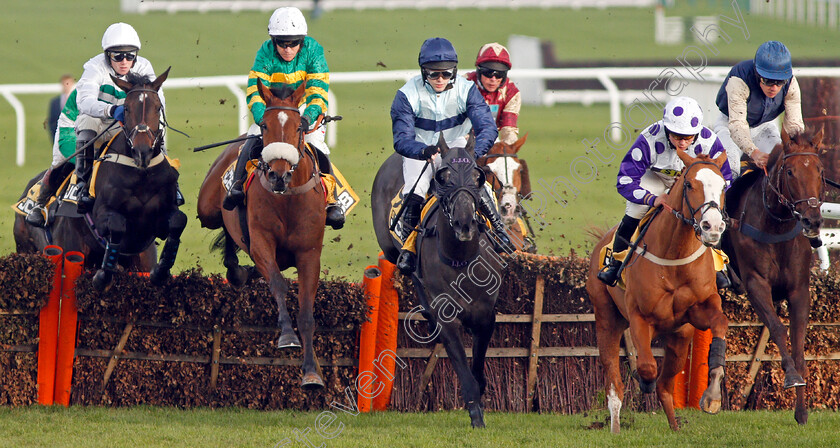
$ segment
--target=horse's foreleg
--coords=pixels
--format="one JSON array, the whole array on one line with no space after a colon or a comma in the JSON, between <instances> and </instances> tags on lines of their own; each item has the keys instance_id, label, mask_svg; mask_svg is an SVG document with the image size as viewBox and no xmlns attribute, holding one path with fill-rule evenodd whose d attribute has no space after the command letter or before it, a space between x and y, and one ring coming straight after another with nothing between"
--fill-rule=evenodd
<instances>
[{"instance_id":1,"label":"horse's foreleg","mask_svg":"<svg viewBox=\"0 0 840 448\"><path fill-rule=\"evenodd\" d=\"M784 389L806 385L804 379L797 371L796 366L790 354L788 347L788 334L787 329L782 323L774 307L771 289L768 283L762 278L753 277L747 280L746 285L749 299L756 313L761 321L768 329L771 338L778 348L781 357L782 367L785 373Z\"/></svg>"},{"instance_id":2,"label":"horse's foreleg","mask_svg":"<svg viewBox=\"0 0 840 448\"><path fill-rule=\"evenodd\" d=\"M679 426L676 420L673 393L674 395L675 377L684 367L688 351L688 347L694 332L694 328L690 325L686 324L681 327L675 332L666 337L665 348L665 353L656 387L658 397L668 420L670 428L675 431L679 430Z\"/></svg>"},{"instance_id":3,"label":"horse's foreleg","mask_svg":"<svg viewBox=\"0 0 840 448\"><path fill-rule=\"evenodd\" d=\"M298 271L298 280L299 290L298 294L299 310L297 318L298 329L303 343L303 375L301 386L307 389L316 389L324 387L324 382L320 374L318 364L315 358L313 345L314 331L314 302L319 279L320 265L320 251L312 250L296 257L296 264Z\"/></svg>"},{"instance_id":4,"label":"horse's foreleg","mask_svg":"<svg viewBox=\"0 0 840 448\"><path fill-rule=\"evenodd\" d=\"M477 428L481 428L485 427L482 408L480 398L480 390L478 382L469 368L464 347L460 337L459 325L454 322L446 322L440 321L441 329L440 336L452 366L458 376L466 409L470 415L472 427Z\"/></svg>"},{"instance_id":5,"label":"horse's foreleg","mask_svg":"<svg viewBox=\"0 0 840 448\"><path fill-rule=\"evenodd\" d=\"M804 356L805 335L808 323L810 310L810 297L807 285L790 294L789 304L790 320L790 339L792 355L795 365L797 371L803 379L808 378L808 371ZM808 419L808 411L805 400L805 380L796 389L795 414L796 421L801 425L806 424Z\"/></svg>"},{"instance_id":6,"label":"horse's foreleg","mask_svg":"<svg viewBox=\"0 0 840 448\"><path fill-rule=\"evenodd\" d=\"M251 246L251 256L257 268L263 277L269 284L270 290L278 305L279 314L278 319L278 324L281 329L281 333L278 343L278 348L300 347L300 341L295 333L287 306L286 298L289 286L282 274L275 258L276 254L276 247L273 241L269 241L255 231Z\"/></svg>"},{"instance_id":7,"label":"horse's foreleg","mask_svg":"<svg viewBox=\"0 0 840 448\"><path fill-rule=\"evenodd\" d=\"M104 257L100 268L94 276L92 283L97 290L102 291L106 289L111 284L113 273L117 267L119 259L121 243L126 231L126 220L121 214L110 212L105 215L101 229L107 241Z\"/></svg>"},{"instance_id":8,"label":"horse's foreleg","mask_svg":"<svg viewBox=\"0 0 840 448\"><path fill-rule=\"evenodd\" d=\"M248 271L239 265L239 259L237 254L238 248L232 237L226 228L223 228L224 236L224 252L223 265L227 268L226 278L231 285L235 288L241 288L247 281L249 277Z\"/></svg>"},{"instance_id":9,"label":"horse's foreleg","mask_svg":"<svg viewBox=\"0 0 840 448\"><path fill-rule=\"evenodd\" d=\"M694 306L689 313L689 320L695 327L701 330L711 329L712 340L708 357L708 385L701 397L699 405L702 410L708 413L714 414L718 413L721 407L722 397L721 383L725 375L725 358L726 346L725 337L728 326L728 320L721 309L721 297L715 292L706 300Z\"/></svg>"},{"instance_id":10,"label":"horse's foreleg","mask_svg":"<svg viewBox=\"0 0 840 448\"><path fill-rule=\"evenodd\" d=\"M478 384L480 396L483 396L486 389L485 364L486 353L495 327L495 313L491 311L485 318L480 318L481 322L478 327L473 329L473 350L472 373Z\"/></svg>"},{"instance_id":11,"label":"horse's foreleg","mask_svg":"<svg viewBox=\"0 0 840 448\"><path fill-rule=\"evenodd\" d=\"M657 371L657 365L652 353L651 347L652 335L653 329L637 312L630 310L629 323L633 342L636 347L638 355L637 362L637 373L639 378L640 388L643 393L651 393L655 390Z\"/></svg>"},{"instance_id":12,"label":"horse's foreleg","mask_svg":"<svg viewBox=\"0 0 840 448\"><path fill-rule=\"evenodd\" d=\"M604 369L605 379L605 391L607 403L610 413L611 422L610 429L612 433L620 433L620 413L625 390L625 386L621 378L619 354L621 337L627 326L627 322L621 315L611 300L607 297L608 304L604 306L596 306L595 309L597 342L599 351L599 358ZM605 295L607 288L602 288ZM599 303L604 301L600 299Z\"/></svg>"},{"instance_id":13,"label":"horse's foreleg","mask_svg":"<svg viewBox=\"0 0 840 448\"><path fill-rule=\"evenodd\" d=\"M184 213L176 209L169 217L167 221L167 226L168 230L165 243L158 263L151 272L150 279L153 284L159 285L164 283L170 276L170 271L175 261L180 244L180 237L187 224L187 218Z\"/></svg>"}]
</instances>

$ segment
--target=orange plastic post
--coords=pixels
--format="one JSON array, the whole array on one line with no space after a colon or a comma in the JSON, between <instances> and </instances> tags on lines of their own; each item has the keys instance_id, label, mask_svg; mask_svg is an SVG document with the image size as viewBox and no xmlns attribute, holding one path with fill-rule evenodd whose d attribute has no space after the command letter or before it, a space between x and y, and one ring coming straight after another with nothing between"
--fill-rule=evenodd
<instances>
[{"instance_id":1,"label":"orange plastic post","mask_svg":"<svg viewBox=\"0 0 840 448\"><path fill-rule=\"evenodd\" d=\"M708 364L708 359L712 335L711 330L695 330L693 341L691 354L690 383L688 399L688 406L699 409L699 403L703 393L708 386L708 375L709 371Z\"/></svg>"},{"instance_id":2,"label":"orange plastic post","mask_svg":"<svg viewBox=\"0 0 840 448\"><path fill-rule=\"evenodd\" d=\"M365 268L363 281L364 291L369 309L368 315L369 321L362 324L360 335L359 369L356 381L358 409L361 412L370 412L372 408L372 401L374 388L377 376L373 366L379 305L379 297L381 281L381 272L377 266L372 265Z\"/></svg>"},{"instance_id":3,"label":"orange plastic post","mask_svg":"<svg viewBox=\"0 0 840 448\"><path fill-rule=\"evenodd\" d=\"M83 270L84 256L81 252L74 252L65 253L63 268L62 297L60 311L60 319L58 331L58 345L55 380L55 403L65 406L69 406L74 358L76 345L77 323L78 312L76 300L75 287L76 281Z\"/></svg>"},{"instance_id":4,"label":"orange plastic post","mask_svg":"<svg viewBox=\"0 0 840 448\"><path fill-rule=\"evenodd\" d=\"M381 280L378 317L375 349L377 381L382 385L382 390L373 397L373 409L377 411L385 411L390 403L396 367L396 359L399 297L394 285L394 274L396 266L385 258L381 251L379 257L379 267L382 274Z\"/></svg>"},{"instance_id":5,"label":"orange plastic post","mask_svg":"<svg viewBox=\"0 0 840 448\"><path fill-rule=\"evenodd\" d=\"M685 408L687 401L687 391L689 383L687 368L688 369L689 362L687 361L684 367L674 378L674 392L673 394L674 408L681 409Z\"/></svg>"},{"instance_id":6,"label":"orange plastic post","mask_svg":"<svg viewBox=\"0 0 840 448\"><path fill-rule=\"evenodd\" d=\"M38 403L45 405L52 405L54 401L55 368L59 319L59 307L62 283L63 248L51 245L45 247L43 252L46 257L55 264L55 273L53 279L53 285L46 305L40 310L39 321L38 366L37 374L38 394Z\"/></svg>"}]
</instances>

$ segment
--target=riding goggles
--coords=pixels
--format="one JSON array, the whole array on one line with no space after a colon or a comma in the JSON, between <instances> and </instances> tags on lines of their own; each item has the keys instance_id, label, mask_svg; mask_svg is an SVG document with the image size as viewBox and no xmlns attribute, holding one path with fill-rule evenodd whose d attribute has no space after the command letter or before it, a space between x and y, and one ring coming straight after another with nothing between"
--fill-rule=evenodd
<instances>
[{"instance_id":1,"label":"riding goggles","mask_svg":"<svg viewBox=\"0 0 840 448\"><path fill-rule=\"evenodd\" d=\"M782 86L788 81L786 80L781 80L769 79L762 77L760 77L760 82L765 85L768 86Z\"/></svg>"},{"instance_id":2,"label":"riding goggles","mask_svg":"<svg viewBox=\"0 0 840 448\"><path fill-rule=\"evenodd\" d=\"M483 68L479 68L478 73L482 76L489 78L505 79L507 75L507 71L502 71Z\"/></svg>"},{"instance_id":3,"label":"riding goggles","mask_svg":"<svg viewBox=\"0 0 840 448\"><path fill-rule=\"evenodd\" d=\"M135 60L138 55L134 52L110 52L109 56L112 61L117 62L122 62L124 59L130 62Z\"/></svg>"},{"instance_id":4,"label":"riding goggles","mask_svg":"<svg viewBox=\"0 0 840 448\"><path fill-rule=\"evenodd\" d=\"M288 40L284 39L276 38L272 40L276 46L282 48L293 48L298 46L302 44L303 39Z\"/></svg>"},{"instance_id":5,"label":"riding goggles","mask_svg":"<svg viewBox=\"0 0 840 448\"><path fill-rule=\"evenodd\" d=\"M434 80L442 77L444 79L450 79L453 77L454 73L453 71L435 71L431 72L427 72L426 75L427 79L429 79Z\"/></svg>"}]
</instances>

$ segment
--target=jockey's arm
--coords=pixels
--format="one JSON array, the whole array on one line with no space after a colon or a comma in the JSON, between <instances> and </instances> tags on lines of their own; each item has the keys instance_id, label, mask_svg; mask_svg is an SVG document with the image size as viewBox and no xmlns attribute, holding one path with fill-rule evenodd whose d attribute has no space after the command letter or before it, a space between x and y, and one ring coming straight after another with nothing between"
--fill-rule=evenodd
<instances>
[{"instance_id":1,"label":"jockey's arm","mask_svg":"<svg viewBox=\"0 0 840 448\"><path fill-rule=\"evenodd\" d=\"M487 153L494 143L498 135L496 124L489 107L483 97L474 84L471 84L466 102L467 116L470 120L475 131L475 152L476 158L481 157Z\"/></svg>"},{"instance_id":2,"label":"jockey's arm","mask_svg":"<svg viewBox=\"0 0 840 448\"><path fill-rule=\"evenodd\" d=\"M405 94L401 91L397 91L395 98L392 104L390 113L392 121L393 145L396 152L405 157L421 160L423 152L427 145L416 140L416 134L414 129L415 123L415 116L411 105Z\"/></svg>"},{"instance_id":3,"label":"jockey's arm","mask_svg":"<svg viewBox=\"0 0 840 448\"><path fill-rule=\"evenodd\" d=\"M757 148L751 137L749 125L747 119L747 104L750 94L749 88L743 80L735 76L731 76L728 81L726 86L726 90L728 98L729 128L731 138L743 153L751 156L753 151Z\"/></svg>"},{"instance_id":4,"label":"jockey's arm","mask_svg":"<svg viewBox=\"0 0 840 448\"><path fill-rule=\"evenodd\" d=\"M110 118L108 111L111 105L105 102L99 100L100 87L105 83L105 79L109 74L107 68L99 61L94 58L84 64L84 71L76 86L77 96L77 104L79 113L102 119Z\"/></svg>"},{"instance_id":5,"label":"jockey's arm","mask_svg":"<svg viewBox=\"0 0 840 448\"><path fill-rule=\"evenodd\" d=\"M519 131L517 122L519 113L521 108L521 95L517 88L513 84L509 82L508 89L508 95L512 94L502 110L500 112L498 121L499 129L499 139L506 144L513 144L518 138Z\"/></svg>"},{"instance_id":6,"label":"jockey's arm","mask_svg":"<svg viewBox=\"0 0 840 448\"><path fill-rule=\"evenodd\" d=\"M785 114L783 122L783 129L791 136L804 132L805 128L801 107L801 90L795 76L790 81L789 89L784 99L785 110Z\"/></svg>"},{"instance_id":7,"label":"jockey's arm","mask_svg":"<svg viewBox=\"0 0 840 448\"><path fill-rule=\"evenodd\" d=\"M635 142L622 161L620 165L616 184L619 194L629 201L637 204L653 206L657 196L641 186L641 179L650 167L652 163L650 159L650 148L643 135L640 135Z\"/></svg>"}]
</instances>

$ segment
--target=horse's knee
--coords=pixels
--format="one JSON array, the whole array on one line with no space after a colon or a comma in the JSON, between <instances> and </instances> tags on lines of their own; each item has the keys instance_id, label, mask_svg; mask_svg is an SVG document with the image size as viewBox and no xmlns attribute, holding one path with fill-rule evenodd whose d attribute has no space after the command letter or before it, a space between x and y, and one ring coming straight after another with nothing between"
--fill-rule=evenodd
<instances>
[{"instance_id":1,"label":"horse's knee","mask_svg":"<svg viewBox=\"0 0 840 448\"><path fill-rule=\"evenodd\" d=\"M168 222L168 226L170 234L175 237L179 237L185 228L187 224L187 215L179 210L175 210L170 216Z\"/></svg>"},{"instance_id":2,"label":"horse's knee","mask_svg":"<svg viewBox=\"0 0 840 448\"><path fill-rule=\"evenodd\" d=\"M126 232L126 220L124 216L120 214L112 212L105 214L102 220L102 227L104 236L113 241L120 241Z\"/></svg>"}]
</instances>

